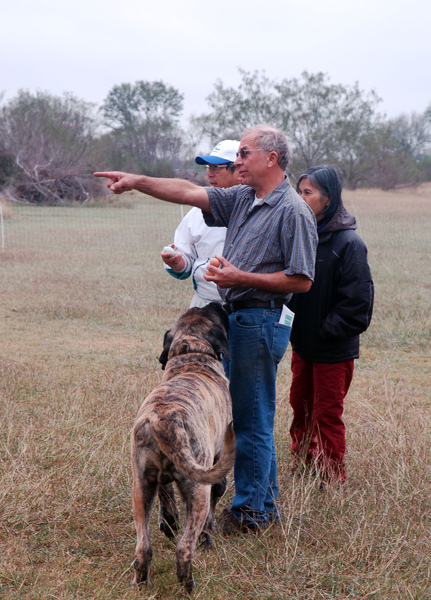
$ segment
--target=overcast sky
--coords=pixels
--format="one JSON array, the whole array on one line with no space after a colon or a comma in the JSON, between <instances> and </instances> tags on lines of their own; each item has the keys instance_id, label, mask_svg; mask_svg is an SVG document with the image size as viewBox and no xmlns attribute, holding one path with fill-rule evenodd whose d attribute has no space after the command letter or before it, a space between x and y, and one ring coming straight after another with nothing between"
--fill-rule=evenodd
<instances>
[{"instance_id":1,"label":"overcast sky","mask_svg":"<svg viewBox=\"0 0 431 600\"><path fill-rule=\"evenodd\" d=\"M203 112L207 109L206 100L218 78L231 87L238 85L241 78L237 67L247 71L264 70L269 79L276 80L300 76L303 71L328 73L331 83L352 85L357 81L363 91L375 90L382 99L380 110L390 117L413 111L422 112L431 102L431 3L425 0L225 0L207 2L195 0L3 0L0 15L0 89L8 100L20 89L47 91L56 95L67 91L84 100L101 104L114 84L160 79L184 93L184 115Z\"/></svg>"}]
</instances>

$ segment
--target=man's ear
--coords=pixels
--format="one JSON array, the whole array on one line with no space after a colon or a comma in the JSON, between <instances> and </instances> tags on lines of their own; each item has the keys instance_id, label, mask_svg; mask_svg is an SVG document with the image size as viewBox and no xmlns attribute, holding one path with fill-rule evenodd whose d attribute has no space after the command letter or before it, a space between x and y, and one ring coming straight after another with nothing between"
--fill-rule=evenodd
<instances>
[{"instance_id":1,"label":"man's ear","mask_svg":"<svg viewBox=\"0 0 431 600\"><path fill-rule=\"evenodd\" d=\"M273 166L278 164L278 153L274 151L272 151L267 154L267 161L268 167L273 167Z\"/></svg>"}]
</instances>

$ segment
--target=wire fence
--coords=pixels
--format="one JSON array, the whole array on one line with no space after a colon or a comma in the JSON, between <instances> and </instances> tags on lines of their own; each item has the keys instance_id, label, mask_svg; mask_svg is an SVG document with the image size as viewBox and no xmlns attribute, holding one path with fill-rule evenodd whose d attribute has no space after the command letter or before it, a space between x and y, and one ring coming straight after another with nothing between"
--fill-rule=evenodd
<instances>
[{"instance_id":1,"label":"wire fence","mask_svg":"<svg viewBox=\"0 0 431 600\"><path fill-rule=\"evenodd\" d=\"M147 250L155 248L160 252L163 247L173 241L174 232L176 227L189 208L181 205L173 205L150 199L142 199L129 204L90 206L85 205L52 207L28 205L7 205L0 203L0 218L1 252L5 253L19 249L36 252L46 250L64 252L93 252L116 249L120 251Z\"/></svg>"}]
</instances>

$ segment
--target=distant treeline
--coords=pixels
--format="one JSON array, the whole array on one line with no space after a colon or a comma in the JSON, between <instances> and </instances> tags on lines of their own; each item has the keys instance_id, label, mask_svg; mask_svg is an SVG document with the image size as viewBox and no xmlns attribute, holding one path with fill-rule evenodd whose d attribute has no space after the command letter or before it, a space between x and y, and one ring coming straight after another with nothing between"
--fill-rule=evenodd
<instances>
[{"instance_id":1,"label":"distant treeline","mask_svg":"<svg viewBox=\"0 0 431 600\"><path fill-rule=\"evenodd\" d=\"M34 203L55 204L75 201L84 202L104 193L100 182L90 175L95 170L119 170L158 176L180 176L202 183L205 178L193 160L196 152L207 151L220 139L239 139L243 130L250 126L265 123L284 131L291 143L293 156L288 172L292 182L308 167L318 164L332 164L339 169L345 188L376 187L387 189L431 180L431 105L421 114L414 112L389 119L378 111L380 100L375 93L360 90L358 84L350 87L330 83L327 74L305 72L298 78L270 81L262 71L252 73L240 70L241 82L237 88L227 87L219 79L207 99L208 112L190 117L186 128L180 126L184 96L179 90L160 81L140 81L113 86L100 107L68 94L58 97L45 92L30 93L24 90L0 106L0 191L5 198Z\"/></svg>"}]
</instances>

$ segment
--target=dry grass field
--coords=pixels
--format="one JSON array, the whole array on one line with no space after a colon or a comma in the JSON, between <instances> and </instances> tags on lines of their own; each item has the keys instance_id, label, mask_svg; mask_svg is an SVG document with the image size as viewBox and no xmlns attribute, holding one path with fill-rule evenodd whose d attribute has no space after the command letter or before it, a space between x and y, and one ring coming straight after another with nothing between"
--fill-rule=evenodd
<instances>
[{"instance_id":1,"label":"dry grass field","mask_svg":"<svg viewBox=\"0 0 431 600\"><path fill-rule=\"evenodd\" d=\"M131 507L130 430L141 400L162 377L158 359L164 333L187 307L191 295L190 282L178 282L163 272L159 250L172 239L180 208L134 194L116 205L55 208L12 207L5 211L3 249L0 255L0 595L1 599L79 600L173 599L183 597L175 575L174 545L152 526L154 553L152 572L153 587L139 592L130 587L135 540ZM196 600L316 600L320 599L429 600L431 596L431 315L431 189L430 185L396 192L367 191L345 192L345 204L358 218L360 234L367 243L376 289L375 315L369 331L362 336L361 358L356 363L354 380L346 402L348 483L320 494L314 482L291 478L288 427L291 415L288 403L290 349L280 365L276 430L283 522L259 536L224 538L216 533L214 553L198 550L195 562ZM216 515L232 497L232 481Z\"/></svg>"}]
</instances>

